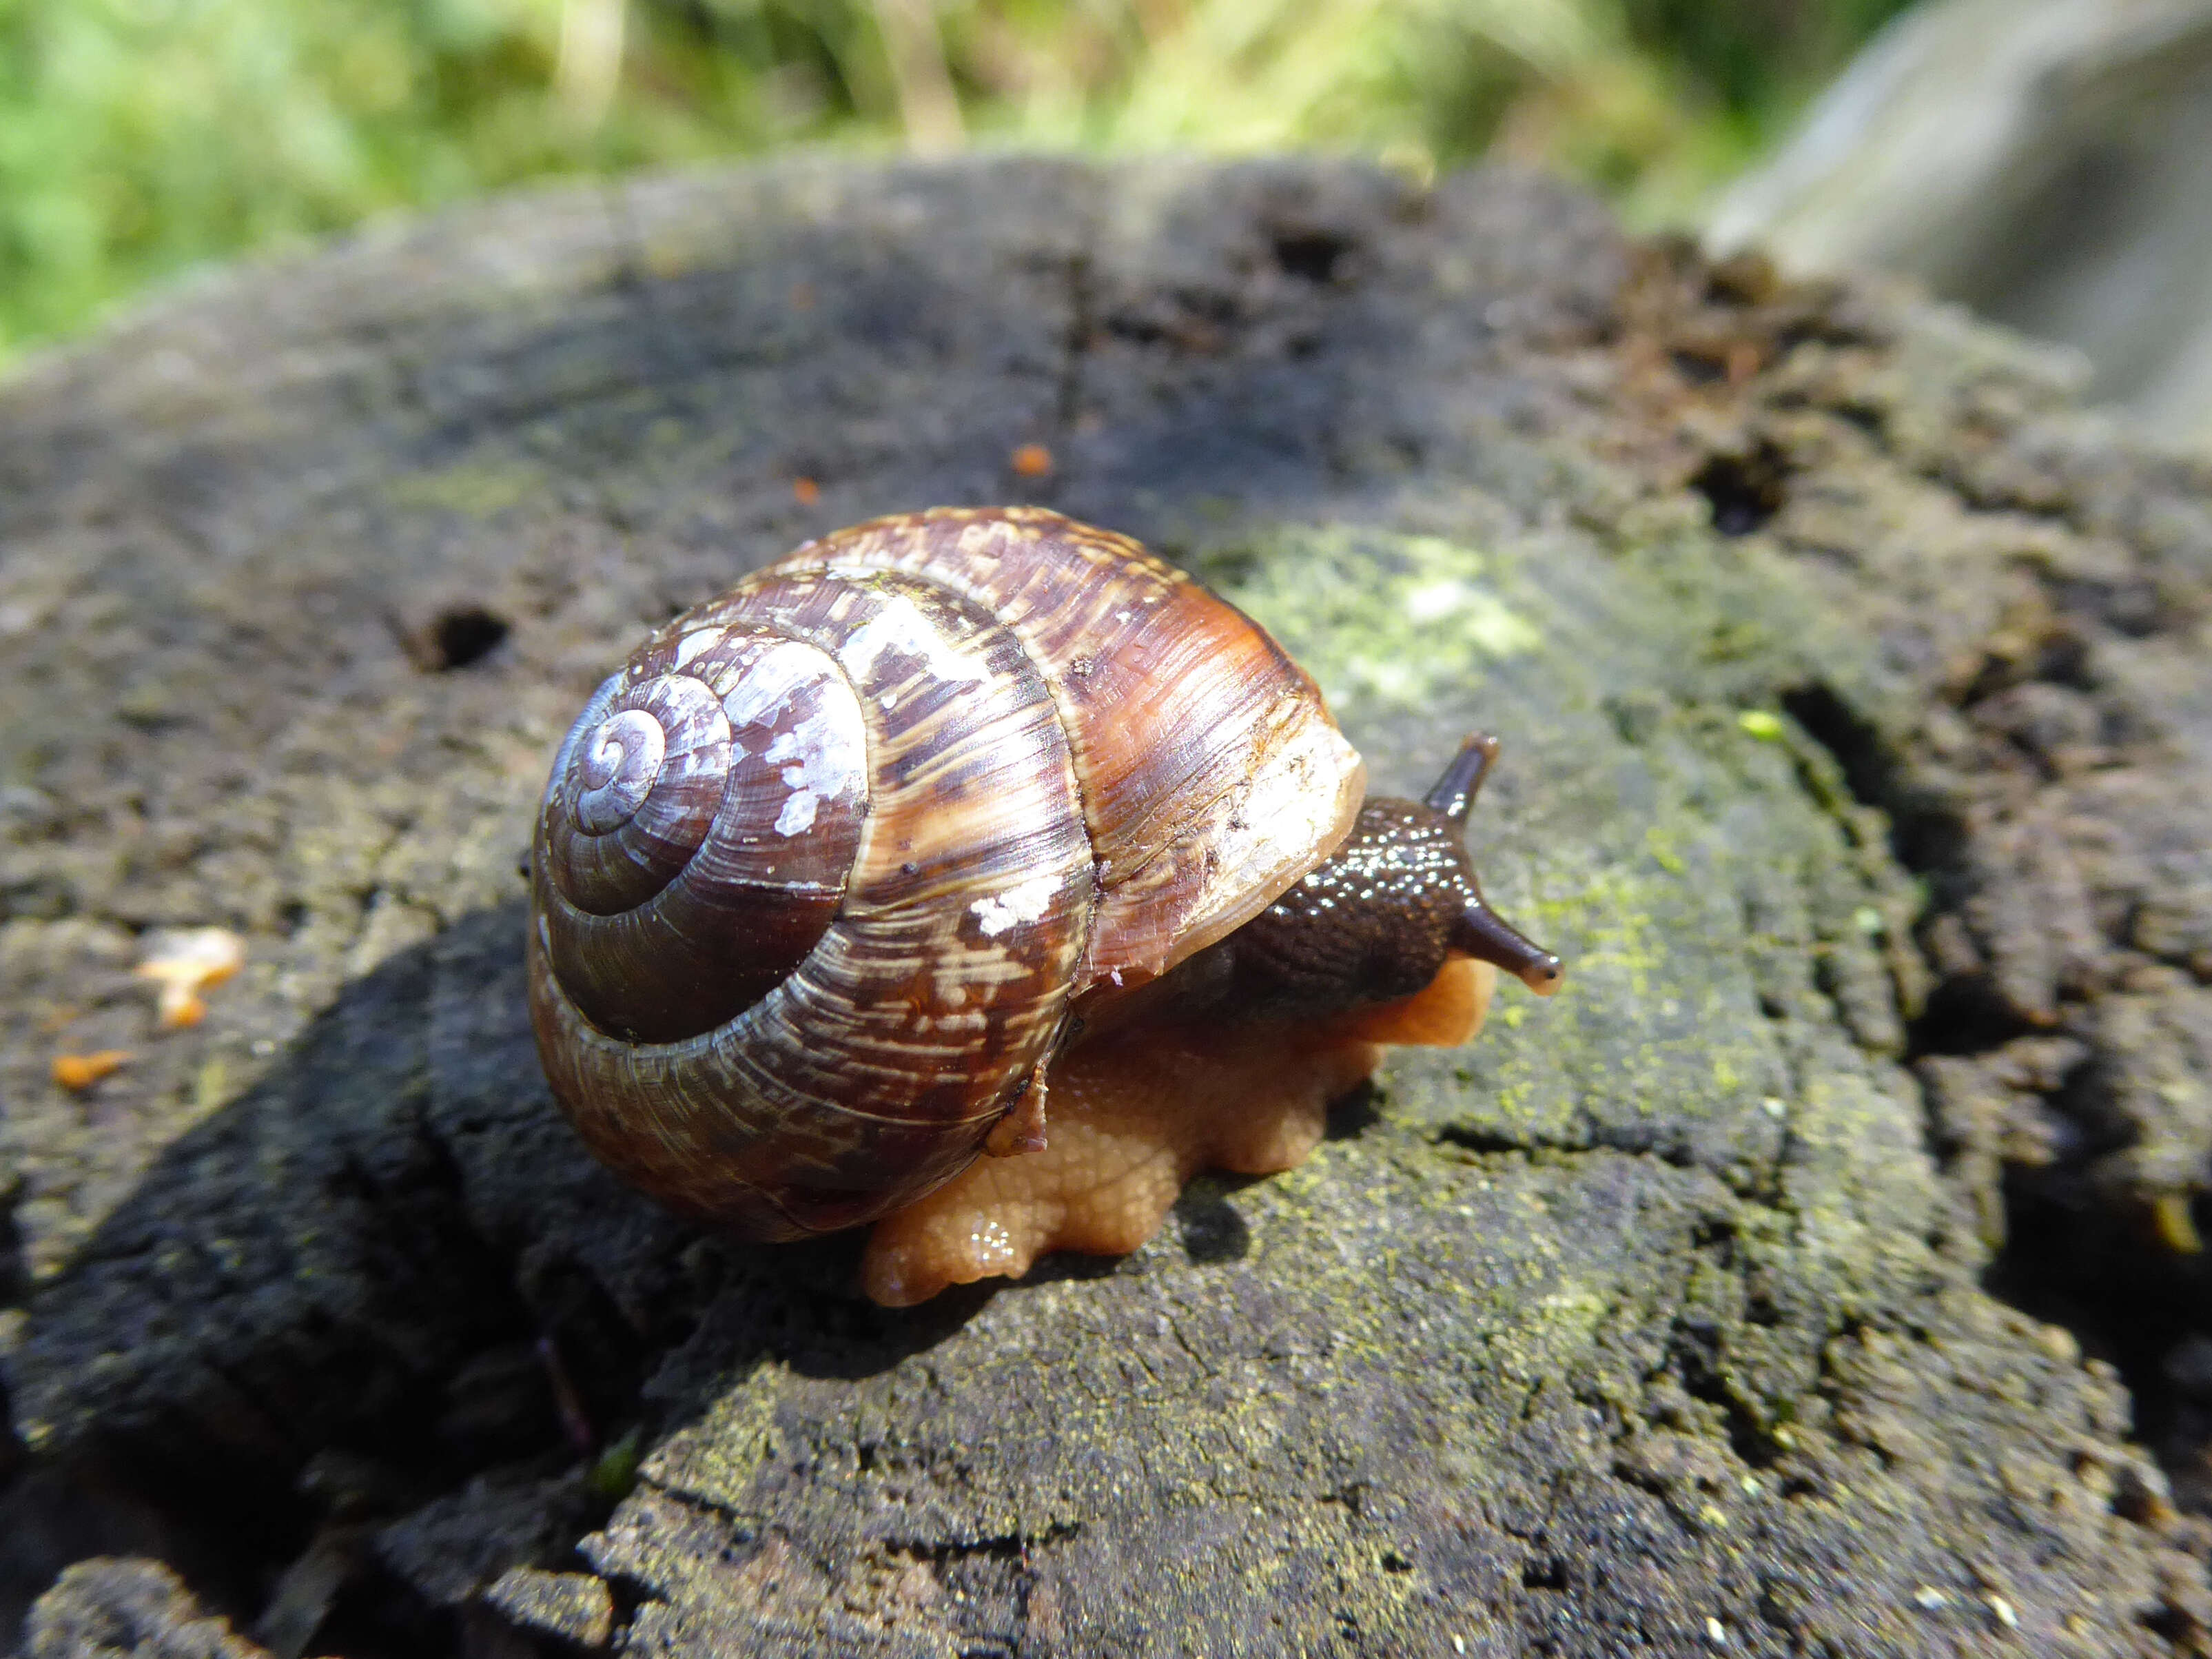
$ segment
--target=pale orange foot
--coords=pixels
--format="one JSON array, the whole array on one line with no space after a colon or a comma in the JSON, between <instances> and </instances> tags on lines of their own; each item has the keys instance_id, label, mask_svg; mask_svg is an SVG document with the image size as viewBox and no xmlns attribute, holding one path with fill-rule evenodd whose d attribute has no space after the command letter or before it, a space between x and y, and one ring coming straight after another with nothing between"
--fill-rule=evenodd
<instances>
[{"instance_id":1,"label":"pale orange foot","mask_svg":"<svg viewBox=\"0 0 2212 1659\"><path fill-rule=\"evenodd\" d=\"M1208 1166L1244 1174L1271 1174L1300 1164L1322 1138L1328 1106L1372 1073L1384 1042L1456 1046L1479 1029L1496 975L1488 964L1455 959L1419 995L1304 1028L1248 1027L1217 1031L1151 1023L1104 1034L1060 1058L1048 1076L1047 1146L1041 1152L981 1158L951 1182L876 1224L860 1267L866 1293L885 1306L912 1305L956 1283L1025 1273L1039 1255L1055 1249L1125 1255L1152 1237L1192 1174Z\"/></svg>"}]
</instances>

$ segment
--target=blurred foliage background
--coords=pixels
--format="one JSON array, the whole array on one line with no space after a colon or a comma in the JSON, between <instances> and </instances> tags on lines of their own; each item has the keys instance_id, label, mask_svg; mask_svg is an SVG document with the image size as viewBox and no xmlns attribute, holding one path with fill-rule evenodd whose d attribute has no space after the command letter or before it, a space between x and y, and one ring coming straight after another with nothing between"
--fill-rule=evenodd
<instances>
[{"instance_id":1,"label":"blurred foliage background","mask_svg":"<svg viewBox=\"0 0 2212 1659\"><path fill-rule=\"evenodd\" d=\"M115 299L198 262L346 226L386 210L438 204L523 180L828 143L936 153L963 144L1352 149L1425 170L1495 151L1552 165L1595 183L1643 224L1677 218L1749 158L1905 0L0 0L0 355L82 327Z\"/></svg>"}]
</instances>

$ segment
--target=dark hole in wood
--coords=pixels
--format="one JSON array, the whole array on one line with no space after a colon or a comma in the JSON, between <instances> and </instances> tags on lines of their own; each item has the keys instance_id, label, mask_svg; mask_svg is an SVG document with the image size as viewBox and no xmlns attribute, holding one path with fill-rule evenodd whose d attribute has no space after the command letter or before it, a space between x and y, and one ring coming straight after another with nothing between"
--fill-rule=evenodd
<instances>
[{"instance_id":1,"label":"dark hole in wood","mask_svg":"<svg viewBox=\"0 0 2212 1659\"><path fill-rule=\"evenodd\" d=\"M434 672L445 672L466 667L483 659L506 639L511 629L507 620L477 605L451 608L436 617L427 631L424 662Z\"/></svg>"},{"instance_id":2,"label":"dark hole in wood","mask_svg":"<svg viewBox=\"0 0 2212 1659\"><path fill-rule=\"evenodd\" d=\"M1725 536L1748 534L1766 524L1786 502L1787 465L1780 452L1770 445L1762 445L1747 455L1716 455L1690 480L1691 487L1705 496L1711 506L1714 528Z\"/></svg>"},{"instance_id":3,"label":"dark hole in wood","mask_svg":"<svg viewBox=\"0 0 2212 1659\"><path fill-rule=\"evenodd\" d=\"M1318 285L1335 281L1343 260L1353 246L1347 238L1322 230L1279 233L1273 240L1273 252L1278 265L1287 275Z\"/></svg>"}]
</instances>

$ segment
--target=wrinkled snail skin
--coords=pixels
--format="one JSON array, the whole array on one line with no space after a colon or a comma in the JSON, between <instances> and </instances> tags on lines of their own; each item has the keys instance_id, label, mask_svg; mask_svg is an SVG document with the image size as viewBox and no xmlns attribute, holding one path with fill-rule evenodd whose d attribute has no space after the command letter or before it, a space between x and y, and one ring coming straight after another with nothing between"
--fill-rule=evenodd
<instances>
[{"instance_id":1,"label":"wrinkled snail skin","mask_svg":"<svg viewBox=\"0 0 2212 1659\"><path fill-rule=\"evenodd\" d=\"M1317 1104L1372 1070L1377 1041L1464 1041L1488 994L1471 958L1499 964L1547 993L1559 969L1483 905L1461 837L1494 742L1474 739L1425 802L1361 800L1364 770L1310 681L1255 623L1132 541L1037 508L937 510L872 521L810 544L661 629L597 690L557 754L536 829L528 959L532 1017L554 1095L596 1156L672 1207L763 1240L822 1233L882 1218L863 1279L879 1301L912 1302L954 1280L1024 1269L1039 1249L1130 1249L1157 1225L1191 1167L1286 1168L1318 1135ZM1281 1119L1236 1127L1233 1099L1246 1078ZM1205 1036L1201 1025L1255 1031L1304 1024L1298 1042ZM1182 1118L1226 1110L1225 1125L1184 1133Z\"/></svg>"}]
</instances>

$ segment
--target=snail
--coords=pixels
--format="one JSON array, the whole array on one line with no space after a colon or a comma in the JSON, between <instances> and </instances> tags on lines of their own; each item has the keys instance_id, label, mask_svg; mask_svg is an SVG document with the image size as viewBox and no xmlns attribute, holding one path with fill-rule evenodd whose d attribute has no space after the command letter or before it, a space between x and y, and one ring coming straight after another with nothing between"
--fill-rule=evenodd
<instances>
[{"instance_id":1,"label":"snail","mask_svg":"<svg viewBox=\"0 0 2212 1659\"><path fill-rule=\"evenodd\" d=\"M1364 769L1310 680L1255 622L1132 540L1037 508L942 509L877 520L809 543L659 629L595 693L557 752L535 829L527 951L532 1020L553 1094L593 1154L672 1208L758 1240L789 1239L875 1223L860 1267L864 1291L894 1306L988 1275L1018 1276L1049 1249L1125 1254L1149 1238L1198 1167L1266 1174L1301 1162L1321 1137L1325 1109L1375 1069L1382 1042L1460 1043L1478 1029L1498 967L1548 995L1561 967L1486 906L1462 842L1467 814L1498 745L1472 738L1424 801L1361 799Z\"/></svg>"}]
</instances>

